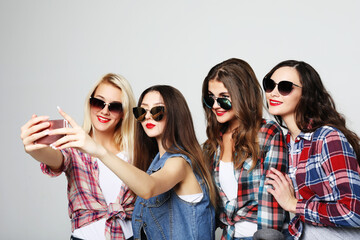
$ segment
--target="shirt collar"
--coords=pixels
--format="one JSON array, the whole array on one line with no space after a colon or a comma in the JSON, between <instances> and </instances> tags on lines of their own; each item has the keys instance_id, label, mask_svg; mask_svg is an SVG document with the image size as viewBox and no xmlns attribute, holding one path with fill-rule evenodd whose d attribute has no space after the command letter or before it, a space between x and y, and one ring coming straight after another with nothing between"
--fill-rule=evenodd
<instances>
[{"instance_id":1,"label":"shirt collar","mask_svg":"<svg viewBox=\"0 0 360 240\"><path fill-rule=\"evenodd\" d=\"M300 141L302 139L310 141L311 140L314 133L315 132L311 132L303 133L305 132L300 132L300 134L296 137L295 142L296 143ZM286 137L287 143L290 143L291 135L289 131L288 132Z\"/></svg>"}]
</instances>

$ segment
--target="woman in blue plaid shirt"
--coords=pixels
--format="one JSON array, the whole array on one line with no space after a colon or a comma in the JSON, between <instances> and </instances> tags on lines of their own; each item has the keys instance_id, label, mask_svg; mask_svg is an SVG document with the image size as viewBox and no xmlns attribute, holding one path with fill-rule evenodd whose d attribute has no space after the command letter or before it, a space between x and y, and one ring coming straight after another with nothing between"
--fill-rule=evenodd
<instances>
[{"instance_id":1,"label":"woman in blue plaid shirt","mask_svg":"<svg viewBox=\"0 0 360 240\"><path fill-rule=\"evenodd\" d=\"M207 121L207 133L208 139L204 145L205 156L213 171L213 176L219 195L217 216L219 225L223 230L221 239L253 239L253 236L259 230L275 233L271 234L274 240L283 238L282 231L287 214L280 206L272 195L267 192L265 183L266 175L270 168L274 168L281 172L285 173L287 169L287 156L285 140L279 125L273 121L263 119L262 115L263 103L263 97L260 85L251 67L245 61L238 59L229 59L213 67L204 80L202 92L203 104Z\"/></svg>"}]
</instances>

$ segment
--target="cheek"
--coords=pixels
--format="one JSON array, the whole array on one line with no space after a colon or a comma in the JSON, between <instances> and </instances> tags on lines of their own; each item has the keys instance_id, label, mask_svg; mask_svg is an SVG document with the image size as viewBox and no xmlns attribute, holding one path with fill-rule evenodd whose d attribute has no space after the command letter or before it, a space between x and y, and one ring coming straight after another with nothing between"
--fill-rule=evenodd
<instances>
[{"instance_id":1,"label":"cheek","mask_svg":"<svg viewBox=\"0 0 360 240\"><path fill-rule=\"evenodd\" d=\"M265 93L266 100L269 100L270 98L270 93Z\"/></svg>"}]
</instances>

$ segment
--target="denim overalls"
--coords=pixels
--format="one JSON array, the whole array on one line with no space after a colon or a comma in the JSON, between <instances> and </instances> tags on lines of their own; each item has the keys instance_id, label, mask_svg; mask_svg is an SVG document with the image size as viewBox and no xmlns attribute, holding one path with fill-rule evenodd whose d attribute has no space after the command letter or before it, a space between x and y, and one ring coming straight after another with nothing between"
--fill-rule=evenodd
<instances>
[{"instance_id":1,"label":"denim overalls","mask_svg":"<svg viewBox=\"0 0 360 240\"><path fill-rule=\"evenodd\" d=\"M137 197L132 217L132 222L134 239L141 239L141 230L143 229L148 240L173 240L177 239L186 240L192 240L203 239L210 240L214 239L215 229L215 214L213 206L211 205L207 189L205 184L201 178L195 174L203 193L203 197L200 202L194 203L190 203L180 199L173 189L147 200ZM147 172L149 175L161 169L164 165L167 159L173 157L183 157L191 166L191 160L186 156L182 154L174 154L166 152L160 159L159 152L152 162Z\"/></svg>"}]
</instances>

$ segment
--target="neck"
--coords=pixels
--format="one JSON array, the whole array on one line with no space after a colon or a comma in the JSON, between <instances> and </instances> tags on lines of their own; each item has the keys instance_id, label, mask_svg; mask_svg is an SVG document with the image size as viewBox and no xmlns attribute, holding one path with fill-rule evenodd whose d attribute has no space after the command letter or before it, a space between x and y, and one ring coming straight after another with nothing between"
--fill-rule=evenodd
<instances>
[{"instance_id":1,"label":"neck","mask_svg":"<svg viewBox=\"0 0 360 240\"><path fill-rule=\"evenodd\" d=\"M160 156L161 157L166 151L164 148L162 144L162 138L156 138L159 150Z\"/></svg>"},{"instance_id":2,"label":"neck","mask_svg":"<svg viewBox=\"0 0 360 240\"><path fill-rule=\"evenodd\" d=\"M116 154L120 151L120 146L117 146L114 141L113 138L113 133L111 134L107 133L99 132L95 130L92 135L92 138L98 143L113 153Z\"/></svg>"},{"instance_id":3,"label":"neck","mask_svg":"<svg viewBox=\"0 0 360 240\"><path fill-rule=\"evenodd\" d=\"M282 117L282 118L289 130L292 139L295 140L298 135L299 135L301 131L298 127L296 123L295 116L293 115L289 115L291 116Z\"/></svg>"}]
</instances>

